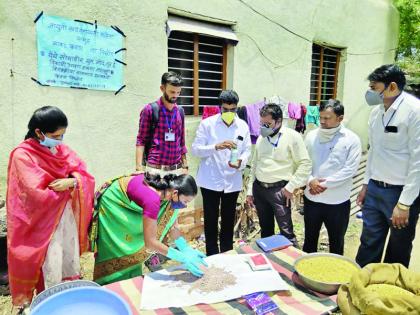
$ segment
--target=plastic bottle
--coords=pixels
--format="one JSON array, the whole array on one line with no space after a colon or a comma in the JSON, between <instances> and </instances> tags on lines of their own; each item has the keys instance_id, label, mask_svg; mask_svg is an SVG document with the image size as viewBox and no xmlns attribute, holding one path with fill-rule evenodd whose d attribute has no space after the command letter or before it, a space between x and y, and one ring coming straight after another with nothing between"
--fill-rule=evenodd
<instances>
[{"instance_id":1,"label":"plastic bottle","mask_svg":"<svg viewBox=\"0 0 420 315\"><path fill-rule=\"evenodd\" d=\"M239 135L234 141L235 146L231 150L230 164L235 165L239 164L238 163L238 157L239 153L238 148L238 144L241 142L239 141L243 141L243 137Z\"/></svg>"},{"instance_id":2,"label":"plastic bottle","mask_svg":"<svg viewBox=\"0 0 420 315\"><path fill-rule=\"evenodd\" d=\"M235 142L235 145L231 150L230 162L232 165L236 165L238 161L238 150L237 141L233 141Z\"/></svg>"}]
</instances>

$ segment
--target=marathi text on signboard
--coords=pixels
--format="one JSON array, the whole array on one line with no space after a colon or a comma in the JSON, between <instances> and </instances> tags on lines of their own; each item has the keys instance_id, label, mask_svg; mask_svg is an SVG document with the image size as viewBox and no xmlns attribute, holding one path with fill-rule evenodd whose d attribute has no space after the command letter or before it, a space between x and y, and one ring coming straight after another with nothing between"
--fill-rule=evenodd
<instances>
[{"instance_id":1,"label":"marathi text on signboard","mask_svg":"<svg viewBox=\"0 0 420 315\"><path fill-rule=\"evenodd\" d=\"M118 56L122 53L117 53L123 46L123 38L121 34L112 28L98 25L93 25L53 16L43 15L36 23L38 53L38 80L41 84L64 87L70 87L117 91L123 84L123 64L118 61Z\"/></svg>"}]
</instances>

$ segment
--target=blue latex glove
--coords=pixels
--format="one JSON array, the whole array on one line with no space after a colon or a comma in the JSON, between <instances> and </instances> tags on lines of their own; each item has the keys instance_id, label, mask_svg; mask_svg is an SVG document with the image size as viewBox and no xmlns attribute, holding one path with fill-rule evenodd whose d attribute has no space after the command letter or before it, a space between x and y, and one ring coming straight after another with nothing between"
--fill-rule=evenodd
<instances>
[{"instance_id":1,"label":"blue latex glove","mask_svg":"<svg viewBox=\"0 0 420 315\"><path fill-rule=\"evenodd\" d=\"M192 248L182 236L177 239L176 239L174 243L179 250L184 253L189 253L197 255L197 256L203 265L207 266L209 265L204 261L204 258L206 258L206 255L200 251Z\"/></svg>"},{"instance_id":2,"label":"blue latex glove","mask_svg":"<svg viewBox=\"0 0 420 315\"><path fill-rule=\"evenodd\" d=\"M183 263L187 269L189 271L194 275L198 277L200 277L203 275L203 271L200 270L200 265L204 265L203 264L200 260L200 259L195 253L191 252L182 252L174 248L170 247L169 247L167 255L167 257L176 261Z\"/></svg>"}]
</instances>

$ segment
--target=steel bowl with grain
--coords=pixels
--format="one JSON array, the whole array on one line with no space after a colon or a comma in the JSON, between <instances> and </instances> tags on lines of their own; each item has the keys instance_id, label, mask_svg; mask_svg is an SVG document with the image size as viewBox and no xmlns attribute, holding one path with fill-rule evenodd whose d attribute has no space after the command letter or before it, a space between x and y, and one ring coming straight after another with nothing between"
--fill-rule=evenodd
<instances>
[{"instance_id":1,"label":"steel bowl with grain","mask_svg":"<svg viewBox=\"0 0 420 315\"><path fill-rule=\"evenodd\" d=\"M321 267L325 269L321 272L324 272L330 279L332 273L336 272L339 268L343 268L343 266L353 266L349 273L362 269L354 260L340 255L328 253L310 253L302 256L296 259L294 263L294 268L299 277L304 284L304 285L313 290L321 293L328 294L328 295L337 293L339 287L343 284L348 283L351 276L350 274L346 275L348 279L347 281L343 280L331 281L321 281L310 277L304 274L306 272L299 271L299 264L303 262L306 264L311 260L316 263L317 260L321 257L330 258L330 261L339 262L340 260L344 263L334 268L328 268L327 264ZM322 266L319 264L315 267L319 268Z\"/></svg>"}]
</instances>

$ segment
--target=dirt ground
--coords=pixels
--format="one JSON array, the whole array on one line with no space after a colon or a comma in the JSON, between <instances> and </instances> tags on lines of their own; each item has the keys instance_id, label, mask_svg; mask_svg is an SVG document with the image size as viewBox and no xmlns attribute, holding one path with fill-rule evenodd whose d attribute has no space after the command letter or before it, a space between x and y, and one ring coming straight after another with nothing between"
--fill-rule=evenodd
<instances>
[{"instance_id":1,"label":"dirt ground","mask_svg":"<svg viewBox=\"0 0 420 315\"><path fill-rule=\"evenodd\" d=\"M356 255L359 244L359 239L362 227L362 221L353 216L350 220L348 229L346 234L345 249L345 256L352 258ZM83 255L81 259L82 273L84 279L91 280L93 272L93 256L90 252ZM420 224L417 229L417 238L414 245L412 263L409 268L420 273ZM0 315L11 315L16 314L16 309L12 308L11 300L10 296L0 296ZM303 246L303 238L304 230L303 217L296 212L293 217L295 229L299 243ZM325 231L321 233L320 242L320 251L328 251L328 238ZM204 250L202 247L200 250Z\"/></svg>"}]
</instances>

